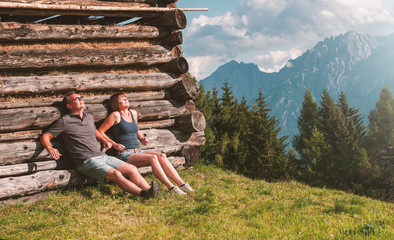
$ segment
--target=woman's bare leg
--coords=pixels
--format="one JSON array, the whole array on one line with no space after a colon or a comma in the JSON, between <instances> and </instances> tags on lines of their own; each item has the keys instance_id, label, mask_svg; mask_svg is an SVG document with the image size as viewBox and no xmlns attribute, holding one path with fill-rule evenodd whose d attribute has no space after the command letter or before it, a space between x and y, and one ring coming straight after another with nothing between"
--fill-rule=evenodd
<instances>
[{"instance_id":1,"label":"woman's bare leg","mask_svg":"<svg viewBox=\"0 0 394 240\"><path fill-rule=\"evenodd\" d=\"M153 154L141 153L134 153L136 154L131 154L128 158L127 162L137 167L141 167L150 166L152 167L153 174L169 189L173 187L174 186L169 180L159 161L157 156Z\"/></svg>"},{"instance_id":2,"label":"woman's bare leg","mask_svg":"<svg viewBox=\"0 0 394 240\"><path fill-rule=\"evenodd\" d=\"M157 158L162 168L167 176L171 179L179 186L183 185L185 183L180 176L176 170L173 166L169 161L165 154L160 153L156 152L144 152L144 154L148 154L155 155Z\"/></svg>"}]
</instances>

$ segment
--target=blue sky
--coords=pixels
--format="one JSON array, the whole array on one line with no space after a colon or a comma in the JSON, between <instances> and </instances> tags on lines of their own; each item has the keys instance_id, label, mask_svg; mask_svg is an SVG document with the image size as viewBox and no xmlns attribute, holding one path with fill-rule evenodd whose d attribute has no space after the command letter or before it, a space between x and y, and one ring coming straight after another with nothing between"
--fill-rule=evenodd
<instances>
[{"instance_id":1,"label":"blue sky","mask_svg":"<svg viewBox=\"0 0 394 240\"><path fill-rule=\"evenodd\" d=\"M185 12L188 22L187 27L183 30L184 42L182 46L184 54L189 64L189 71L199 80L208 76L220 66L232 60L241 62L257 64L262 71L271 72L278 71L290 59L294 59L327 37L336 36L352 30L362 34L368 34L374 36L386 36L394 32L394 0L389 0L177 0L177 8L209 8L209 11L193 12Z\"/></svg>"}]
</instances>

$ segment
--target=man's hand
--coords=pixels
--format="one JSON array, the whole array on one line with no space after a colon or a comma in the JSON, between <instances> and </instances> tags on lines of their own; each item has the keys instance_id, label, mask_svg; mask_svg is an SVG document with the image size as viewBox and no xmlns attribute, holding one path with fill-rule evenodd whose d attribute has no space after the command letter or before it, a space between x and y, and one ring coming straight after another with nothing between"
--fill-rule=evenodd
<instances>
[{"instance_id":1,"label":"man's hand","mask_svg":"<svg viewBox=\"0 0 394 240\"><path fill-rule=\"evenodd\" d=\"M50 147L47 149L48 151L55 160L57 160L62 156L56 148Z\"/></svg>"},{"instance_id":2,"label":"man's hand","mask_svg":"<svg viewBox=\"0 0 394 240\"><path fill-rule=\"evenodd\" d=\"M112 147L112 143L110 142L104 142L104 144L103 144L105 149L107 149L107 150L111 148Z\"/></svg>"},{"instance_id":3,"label":"man's hand","mask_svg":"<svg viewBox=\"0 0 394 240\"><path fill-rule=\"evenodd\" d=\"M113 148L116 150L121 151L125 149L125 146L121 144L115 143L114 145L113 143Z\"/></svg>"}]
</instances>

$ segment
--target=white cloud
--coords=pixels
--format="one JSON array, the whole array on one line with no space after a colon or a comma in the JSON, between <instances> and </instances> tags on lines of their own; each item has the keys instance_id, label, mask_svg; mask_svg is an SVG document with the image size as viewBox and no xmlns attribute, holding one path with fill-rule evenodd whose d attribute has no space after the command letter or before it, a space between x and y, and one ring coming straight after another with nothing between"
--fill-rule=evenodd
<instances>
[{"instance_id":1,"label":"white cloud","mask_svg":"<svg viewBox=\"0 0 394 240\"><path fill-rule=\"evenodd\" d=\"M268 54L260 55L255 56L253 60L259 66L260 70L264 71L265 72L277 72L282 68L283 68L288 60L293 59L294 59L302 54L302 50L300 49L290 49L286 51L282 50L274 51L270 51Z\"/></svg>"},{"instance_id":2,"label":"white cloud","mask_svg":"<svg viewBox=\"0 0 394 240\"><path fill-rule=\"evenodd\" d=\"M202 15L193 19L184 32L185 40L183 44L184 53L188 61L193 61L190 72L196 76L205 76L209 74L226 61L238 58L242 55L251 57L247 59L241 61L250 62L255 61L263 70L278 71L289 59L297 56L327 37L339 35L353 29L361 33L367 33L373 35L386 35L394 31L394 4L392 0L318 0L314 1L306 0L240 0L239 5L232 11L219 16L209 17ZM207 70L213 68L217 64L213 70Z\"/></svg>"},{"instance_id":3,"label":"white cloud","mask_svg":"<svg viewBox=\"0 0 394 240\"><path fill-rule=\"evenodd\" d=\"M209 67L220 62L218 59L211 56L195 56L193 57L187 58L187 60L189 64L189 72L198 80L200 80L208 76L205 70L211 68ZM216 69L211 69L212 71Z\"/></svg>"}]
</instances>

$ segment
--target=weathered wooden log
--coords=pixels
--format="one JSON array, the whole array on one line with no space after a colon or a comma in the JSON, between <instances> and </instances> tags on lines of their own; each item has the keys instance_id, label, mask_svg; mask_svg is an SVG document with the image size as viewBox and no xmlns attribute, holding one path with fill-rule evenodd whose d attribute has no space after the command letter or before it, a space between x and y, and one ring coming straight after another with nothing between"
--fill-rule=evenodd
<instances>
[{"instance_id":1,"label":"weathered wooden log","mask_svg":"<svg viewBox=\"0 0 394 240\"><path fill-rule=\"evenodd\" d=\"M0 102L0 109L24 108L31 107L38 107L57 106L61 105L62 98L54 98L50 99L46 98L40 99L36 99L14 98L13 100ZM133 92L129 93L126 89L126 97L131 101L139 101L160 100L169 99L169 93L165 91L145 92ZM84 100L85 104L91 104L106 103L109 99L111 95L98 95L94 96L84 96Z\"/></svg>"},{"instance_id":2,"label":"weathered wooden log","mask_svg":"<svg viewBox=\"0 0 394 240\"><path fill-rule=\"evenodd\" d=\"M191 114L187 113L186 115L181 115L174 119L168 119L152 121L139 122L139 126L141 130L146 129L154 129L152 128L161 129L165 129L163 128L179 130L185 132L191 132L202 131L205 127L205 123L201 122L201 121L205 120L198 116L202 113L196 111ZM26 140L31 140L38 139L41 134L42 134L42 130L30 130L26 131L19 131L8 133L0 133L0 142L8 142ZM184 127L180 122L184 121L189 127ZM182 119L181 121L177 118Z\"/></svg>"},{"instance_id":3,"label":"weathered wooden log","mask_svg":"<svg viewBox=\"0 0 394 240\"><path fill-rule=\"evenodd\" d=\"M188 64L185 58L181 57L180 58L174 59L171 61L165 64L164 63L160 69L160 70L164 72L170 72L176 75L179 75L184 74L188 72L189 68Z\"/></svg>"},{"instance_id":4,"label":"weathered wooden log","mask_svg":"<svg viewBox=\"0 0 394 240\"><path fill-rule=\"evenodd\" d=\"M182 147L181 154L181 155L185 157L185 167L189 167L194 165L198 161L199 155L198 149L194 146L190 145L185 145Z\"/></svg>"},{"instance_id":5,"label":"weathered wooden log","mask_svg":"<svg viewBox=\"0 0 394 240\"><path fill-rule=\"evenodd\" d=\"M168 31L159 31L158 27L148 26L131 25L117 26L87 25L58 25L36 24L25 24L13 22L0 22L0 41L62 41L62 42L70 40L109 39L155 39L155 38L168 36L168 42L172 41L173 42L179 41L179 36L175 35L169 35Z\"/></svg>"},{"instance_id":6,"label":"weathered wooden log","mask_svg":"<svg viewBox=\"0 0 394 240\"><path fill-rule=\"evenodd\" d=\"M169 62L173 59L179 57L179 52L178 47L172 52L161 46L157 45L155 46L124 48L110 48L106 49L102 48L92 49L83 49L79 48L67 49L35 49L31 50L25 49L18 49L0 50L0 68L6 69L25 68L58 68L81 67L86 66L93 67L124 66L134 64L144 66L163 64Z\"/></svg>"},{"instance_id":7,"label":"weathered wooden log","mask_svg":"<svg viewBox=\"0 0 394 240\"><path fill-rule=\"evenodd\" d=\"M38 108L29 108L7 109L0 109L0 132L11 132L21 130L28 130L40 129L47 126L57 119L61 116L61 109L54 107L42 107ZM130 102L131 108L135 109L139 114L140 121L157 120L177 117L189 113L188 107L186 106L171 100L159 100L157 101L152 101ZM93 116L96 122L102 120L108 116L108 109L102 104L86 104L86 112L91 113Z\"/></svg>"},{"instance_id":8,"label":"weathered wooden log","mask_svg":"<svg viewBox=\"0 0 394 240\"><path fill-rule=\"evenodd\" d=\"M71 169L73 168L71 162L66 160L60 160L56 161L52 160L50 161L36 162L11 165L0 166L0 178L14 176L31 174L36 172L50 170ZM169 156L168 158L171 164L175 167L185 164L185 157L175 156ZM146 168L139 168L139 171L141 174L151 172L151 168L150 167Z\"/></svg>"},{"instance_id":9,"label":"weathered wooden log","mask_svg":"<svg viewBox=\"0 0 394 240\"><path fill-rule=\"evenodd\" d=\"M80 185L86 183L92 183L97 181L89 179L82 175L71 169L67 170L46 170L38 171L32 174L23 176L9 177L4 178L0 179L0 199L2 200L8 198L22 196L64 187ZM172 156L167 158L173 166L177 168L185 164L185 158L183 157ZM147 174L153 171L151 167L142 167L137 170L142 174ZM34 164L40 164L39 162Z\"/></svg>"},{"instance_id":10,"label":"weathered wooden log","mask_svg":"<svg viewBox=\"0 0 394 240\"><path fill-rule=\"evenodd\" d=\"M87 2L89 1L36 1L26 0L22 3L19 1L11 2L13 1L0 2L0 14L20 15L29 16L40 16L63 15L88 16L102 16L125 17L153 17L158 15L158 13L174 12L177 9L173 9L154 7L150 7L150 4L142 3L113 2L95 1Z\"/></svg>"},{"instance_id":11,"label":"weathered wooden log","mask_svg":"<svg viewBox=\"0 0 394 240\"><path fill-rule=\"evenodd\" d=\"M26 140L31 140L38 139L42 133L42 130L30 130L28 131L20 131L8 133L0 133L0 142L8 142ZM139 127L141 130L146 129L150 129L154 128L158 129L169 128L174 128L175 126L175 119L163 119L165 120L149 121L143 122L139 122Z\"/></svg>"},{"instance_id":12,"label":"weathered wooden log","mask_svg":"<svg viewBox=\"0 0 394 240\"><path fill-rule=\"evenodd\" d=\"M57 161L53 160L51 161L36 162L10 165L0 166L0 178L11 176L24 175L29 174L40 171L50 170L54 170L72 168L71 162L67 161Z\"/></svg>"},{"instance_id":13,"label":"weathered wooden log","mask_svg":"<svg viewBox=\"0 0 394 240\"><path fill-rule=\"evenodd\" d=\"M175 79L168 74L164 73L149 73L145 74L131 73L93 73L91 74L61 75L55 76L34 76L12 77L0 77L0 93L9 95L12 94L30 94L54 92L73 90L83 91L92 90L113 90L117 91L122 90L160 90L169 88L174 85L177 81L183 80L184 76Z\"/></svg>"},{"instance_id":14,"label":"weathered wooden log","mask_svg":"<svg viewBox=\"0 0 394 240\"><path fill-rule=\"evenodd\" d=\"M53 160L51 156L39 141L20 141L22 142L0 143L0 165L6 165L42 161ZM200 132L197 132L189 134L174 130L160 129L153 129L149 130L142 130L143 135L147 137L150 142L147 146L141 146L141 149L153 151L165 151L162 149L174 147L176 150L179 146L188 145L199 146L203 145L205 140L204 133ZM67 154L61 142L53 141L53 146L59 150L63 156L61 158L67 158Z\"/></svg>"},{"instance_id":15,"label":"weathered wooden log","mask_svg":"<svg viewBox=\"0 0 394 240\"><path fill-rule=\"evenodd\" d=\"M177 129L184 132L201 132L205 130L206 124L205 118L203 114L199 111L194 111L192 113L180 116L176 118L176 122L175 125L176 129Z\"/></svg>"},{"instance_id":16,"label":"weathered wooden log","mask_svg":"<svg viewBox=\"0 0 394 240\"><path fill-rule=\"evenodd\" d=\"M177 82L170 88L171 96L176 100L182 102L192 99L193 99L198 96L199 92L199 90L196 83L186 75L182 75L180 78L181 80Z\"/></svg>"},{"instance_id":17,"label":"weathered wooden log","mask_svg":"<svg viewBox=\"0 0 394 240\"><path fill-rule=\"evenodd\" d=\"M138 21L139 23L144 24L163 27L163 28L170 29L183 29L187 26L187 21L185 15L181 10L174 8L165 8L168 9L172 9L173 11L164 12L159 16L157 16L153 18L144 18Z\"/></svg>"},{"instance_id":18,"label":"weathered wooden log","mask_svg":"<svg viewBox=\"0 0 394 240\"><path fill-rule=\"evenodd\" d=\"M8 133L0 133L0 142L7 142L16 141L27 140L38 139L41 134L42 134L42 130L33 130L29 131L20 131Z\"/></svg>"},{"instance_id":19,"label":"weathered wooden log","mask_svg":"<svg viewBox=\"0 0 394 240\"><path fill-rule=\"evenodd\" d=\"M88 179L74 170L49 170L47 171L42 171L34 173L30 175L15 177L4 178L0 179L0 199L10 198L11 197L27 195L58 188L62 187L79 185L85 183Z\"/></svg>"},{"instance_id":20,"label":"weathered wooden log","mask_svg":"<svg viewBox=\"0 0 394 240\"><path fill-rule=\"evenodd\" d=\"M164 44L162 45L172 46L181 45L183 42L183 37L182 32L178 31L179 32L175 32L168 36L162 38L161 41Z\"/></svg>"}]
</instances>

